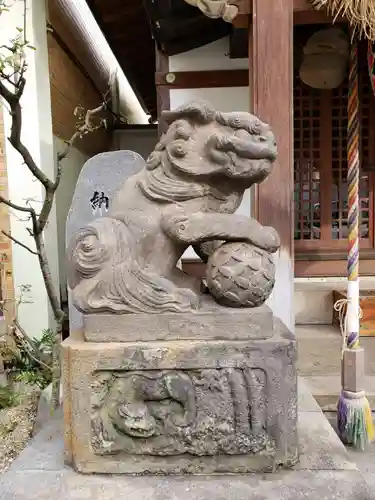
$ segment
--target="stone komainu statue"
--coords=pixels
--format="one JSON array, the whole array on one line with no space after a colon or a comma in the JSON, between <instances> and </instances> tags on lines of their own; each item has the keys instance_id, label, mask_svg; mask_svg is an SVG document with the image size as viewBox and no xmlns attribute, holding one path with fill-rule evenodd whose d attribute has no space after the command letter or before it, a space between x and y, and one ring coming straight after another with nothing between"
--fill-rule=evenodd
<instances>
[{"instance_id":1,"label":"stone komainu statue","mask_svg":"<svg viewBox=\"0 0 375 500\"><path fill-rule=\"evenodd\" d=\"M234 214L240 204L245 190L254 184L262 182L269 174L277 154L274 136L269 127L254 116L245 112L224 113L215 111L208 103L192 102L172 111L164 112L162 117L170 126L149 157L142 171L126 180L117 192L107 216L98 219L78 231L71 240L68 251L69 266L68 279L75 306L84 313L106 312L123 313L139 313L186 312L212 306L213 302L203 294L200 281L183 273L175 266L190 244L206 264L208 290L219 304L234 307L256 307L268 299L274 285L275 271L272 255L279 248L279 237L273 228L263 226L250 217Z\"/></svg>"}]
</instances>

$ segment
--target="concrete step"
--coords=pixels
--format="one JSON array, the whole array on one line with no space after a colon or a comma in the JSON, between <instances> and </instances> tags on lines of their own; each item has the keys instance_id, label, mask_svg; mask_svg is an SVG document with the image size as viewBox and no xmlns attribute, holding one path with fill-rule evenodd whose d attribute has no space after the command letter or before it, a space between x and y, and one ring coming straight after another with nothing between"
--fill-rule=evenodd
<instances>
[{"instance_id":1,"label":"concrete step","mask_svg":"<svg viewBox=\"0 0 375 500\"><path fill-rule=\"evenodd\" d=\"M305 380L312 394L323 411L336 411L336 407L341 388L341 375L329 375L327 376L305 376ZM368 399L373 412L375 410L375 376L365 376L365 384L366 396Z\"/></svg>"},{"instance_id":2,"label":"concrete step","mask_svg":"<svg viewBox=\"0 0 375 500\"><path fill-rule=\"evenodd\" d=\"M329 325L312 325L310 326L297 326L296 329L299 351L299 357L298 364L299 374L303 376L317 402L324 411L335 411L338 396L341 388L341 348L342 342L340 331L336 328ZM365 385L366 393L373 411L375 411L375 338L371 337L361 337L361 345L365 351Z\"/></svg>"},{"instance_id":3,"label":"concrete step","mask_svg":"<svg viewBox=\"0 0 375 500\"><path fill-rule=\"evenodd\" d=\"M340 374L341 368L341 352L342 340L340 332L337 328L330 325L313 325L309 326L296 326L296 333L299 349L299 359L298 366L302 376ZM375 337L361 337L360 342L365 351L365 371L366 375L375 375Z\"/></svg>"}]
</instances>

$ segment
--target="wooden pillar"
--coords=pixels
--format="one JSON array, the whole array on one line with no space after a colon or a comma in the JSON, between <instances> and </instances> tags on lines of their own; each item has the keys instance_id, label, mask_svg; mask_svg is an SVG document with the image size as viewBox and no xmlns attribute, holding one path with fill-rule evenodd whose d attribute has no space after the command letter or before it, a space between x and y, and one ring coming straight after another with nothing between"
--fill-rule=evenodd
<instances>
[{"instance_id":1,"label":"wooden pillar","mask_svg":"<svg viewBox=\"0 0 375 500\"><path fill-rule=\"evenodd\" d=\"M253 111L262 120L270 124L275 134L278 147L278 158L272 173L266 181L259 186L256 197L255 208L256 215L261 224L273 226L279 233L281 240L281 247L275 259L277 264L276 285L269 303L275 313L289 328L294 329L293 293L294 288L293 211L293 193L294 189L293 168L293 70L292 66L293 32L293 0L252 0L253 19L249 39L249 59L251 103Z\"/></svg>"}]
</instances>

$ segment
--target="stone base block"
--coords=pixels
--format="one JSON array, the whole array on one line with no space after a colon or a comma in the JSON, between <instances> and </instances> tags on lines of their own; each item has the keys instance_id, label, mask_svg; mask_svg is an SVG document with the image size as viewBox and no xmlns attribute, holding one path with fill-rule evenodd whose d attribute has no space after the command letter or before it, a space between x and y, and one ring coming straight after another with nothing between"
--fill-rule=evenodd
<instances>
[{"instance_id":1,"label":"stone base block","mask_svg":"<svg viewBox=\"0 0 375 500\"><path fill-rule=\"evenodd\" d=\"M97 314L83 315L83 328L84 340L91 342L121 342L124 338L128 341L182 340L194 340L198 338L206 340L244 340L256 338L261 339L273 337L274 320L272 310L266 305L252 309L240 309L221 307L209 299L204 300L209 310L183 313L144 314L143 313L122 315L110 314Z\"/></svg>"},{"instance_id":2,"label":"stone base block","mask_svg":"<svg viewBox=\"0 0 375 500\"><path fill-rule=\"evenodd\" d=\"M294 465L298 461L297 410L296 344L293 335L280 323L276 322L272 338L252 338L240 340L176 340L144 342L95 343L69 339L63 343L65 446L66 461L82 473L174 474L240 473L271 470Z\"/></svg>"}]
</instances>

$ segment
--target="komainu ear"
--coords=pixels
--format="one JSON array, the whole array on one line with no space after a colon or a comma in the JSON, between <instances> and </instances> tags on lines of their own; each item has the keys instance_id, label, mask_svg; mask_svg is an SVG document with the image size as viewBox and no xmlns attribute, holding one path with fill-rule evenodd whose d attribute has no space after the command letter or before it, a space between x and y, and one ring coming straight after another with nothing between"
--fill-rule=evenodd
<instances>
[{"instance_id":1,"label":"komainu ear","mask_svg":"<svg viewBox=\"0 0 375 500\"><path fill-rule=\"evenodd\" d=\"M163 111L161 116L161 120L166 122L169 125L178 119L187 119L193 123L202 124L206 124L210 123L215 120L216 112L210 103L203 101L194 101L183 105L171 111Z\"/></svg>"}]
</instances>

